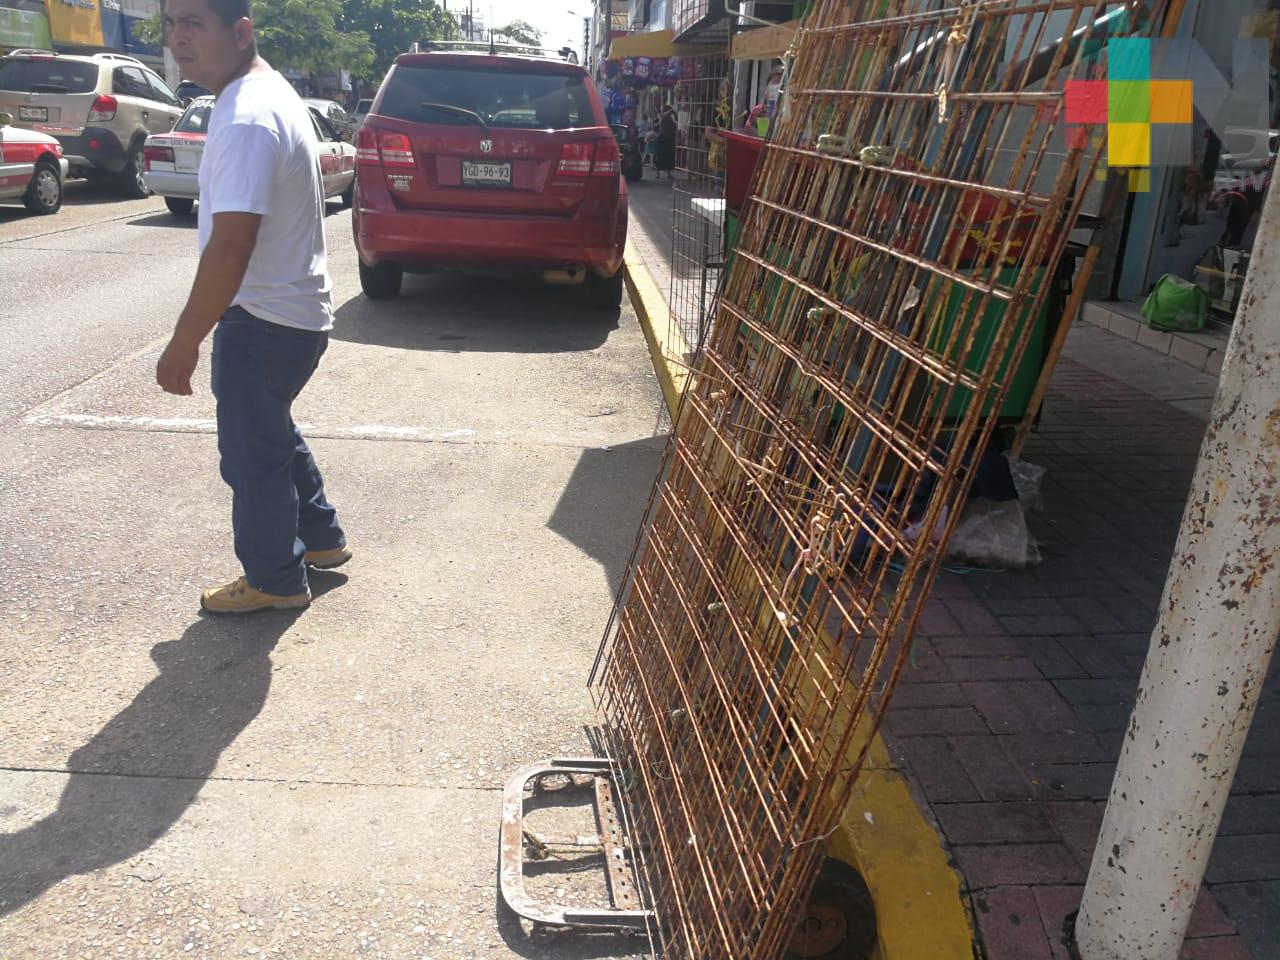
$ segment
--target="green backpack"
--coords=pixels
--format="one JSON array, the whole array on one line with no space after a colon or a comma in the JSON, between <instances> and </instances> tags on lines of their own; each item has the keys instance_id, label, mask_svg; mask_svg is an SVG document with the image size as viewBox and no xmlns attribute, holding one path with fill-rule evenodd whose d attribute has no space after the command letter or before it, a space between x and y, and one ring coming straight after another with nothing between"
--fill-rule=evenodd
<instances>
[{"instance_id":1,"label":"green backpack","mask_svg":"<svg viewBox=\"0 0 1280 960\"><path fill-rule=\"evenodd\" d=\"M1167 273L1157 281L1142 306L1141 312L1151 328L1165 331L1192 332L1201 330L1205 325L1209 304L1209 297L1202 288L1191 282Z\"/></svg>"}]
</instances>

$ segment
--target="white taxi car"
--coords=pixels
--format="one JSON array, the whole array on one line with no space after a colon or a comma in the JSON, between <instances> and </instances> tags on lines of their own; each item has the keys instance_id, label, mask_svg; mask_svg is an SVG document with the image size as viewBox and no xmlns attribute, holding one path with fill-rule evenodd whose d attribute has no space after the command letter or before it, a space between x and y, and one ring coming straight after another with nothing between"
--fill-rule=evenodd
<instances>
[{"instance_id":1,"label":"white taxi car","mask_svg":"<svg viewBox=\"0 0 1280 960\"><path fill-rule=\"evenodd\" d=\"M55 214L62 205L63 185L68 172L68 164L59 141L47 134L12 126L12 117L7 113L0 113L0 201L21 200L29 211L38 214Z\"/></svg>"},{"instance_id":2,"label":"white taxi car","mask_svg":"<svg viewBox=\"0 0 1280 960\"><path fill-rule=\"evenodd\" d=\"M153 192L164 197L170 212L181 215L190 213L199 197L198 172L214 101L211 96L194 100L171 132L148 136L145 147L145 181ZM326 198L339 197L345 206L351 205L355 174L356 153L354 145L342 141L327 119L312 108L310 112L317 141Z\"/></svg>"}]
</instances>

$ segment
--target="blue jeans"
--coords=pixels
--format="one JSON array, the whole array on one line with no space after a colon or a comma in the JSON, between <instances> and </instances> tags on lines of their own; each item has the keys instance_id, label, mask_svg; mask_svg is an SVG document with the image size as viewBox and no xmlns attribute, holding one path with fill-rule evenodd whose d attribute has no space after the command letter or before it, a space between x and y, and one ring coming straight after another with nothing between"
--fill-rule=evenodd
<instances>
[{"instance_id":1,"label":"blue jeans","mask_svg":"<svg viewBox=\"0 0 1280 960\"><path fill-rule=\"evenodd\" d=\"M306 550L326 550L345 546L345 536L324 493L323 481L309 449L292 420L291 405L311 377L328 345L328 333L298 330L259 319L237 306L225 312L214 332L212 355L212 389L217 401L217 427L222 476L233 492L232 520L235 550L250 586L274 595L296 595L308 589L303 557Z\"/></svg>"}]
</instances>

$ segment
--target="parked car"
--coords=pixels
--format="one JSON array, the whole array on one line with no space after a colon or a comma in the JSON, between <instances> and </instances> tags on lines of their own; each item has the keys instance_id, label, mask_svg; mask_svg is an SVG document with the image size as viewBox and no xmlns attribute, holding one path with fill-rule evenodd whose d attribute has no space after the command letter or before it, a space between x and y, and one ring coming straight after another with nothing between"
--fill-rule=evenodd
<instances>
[{"instance_id":1,"label":"parked car","mask_svg":"<svg viewBox=\"0 0 1280 960\"><path fill-rule=\"evenodd\" d=\"M63 188L69 162L64 158L60 143L51 135L12 126L12 116L7 113L0 113L0 201L20 199L31 212L39 214L54 214L61 208Z\"/></svg>"},{"instance_id":2,"label":"parked car","mask_svg":"<svg viewBox=\"0 0 1280 960\"><path fill-rule=\"evenodd\" d=\"M15 116L15 126L50 134L60 141L72 176L112 177L127 196L141 199L150 193L144 178L144 142L149 135L168 132L183 113L180 101L162 79L136 59L117 54L67 55L42 52L24 52L0 58L0 109Z\"/></svg>"},{"instance_id":3,"label":"parked car","mask_svg":"<svg viewBox=\"0 0 1280 960\"><path fill-rule=\"evenodd\" d=\"M356 129L360 127L371 110L373 102L373 99L359 99L356 105L354 115L354 121Z\"/></svg>"},{"instance_id":4,"label":"parked car","mask_svg":"<svg viewBox=\"0 0 1280 960\"><path fill-rule=\"evenodd\" d=\"M215 102L211 96L194 100L171 133L149 137L145 146L145 176L150 189L162 196L171 212L178 215L190 215L199 196L198 171L207 135L208 124ZM355 148L349 143L341 141L326 119L313 108L309 108L316 137L326 198L338 197L346 206L350 206L355 175Z\"/></svg>"},{"instance_id":5,"label":"parked car","mask_svg":"<svg viewBox=\"0 0 1280 960\"><path fill-rule=\"evenodd\" d=\"M212 96L212 92L191 81L183 80L177 86L175 93L184 106L189 106L193 101L202 97Z\"/></svg>"},{"instance_id":6,"label":"parked car","mask_svg":"<svg viewBox=\"0 0 1280 960\"><path fill-rule=\"evenodd\" d=\"M397 297L405 271L439 268L534 271L555 282L584 283L593 304L616 309L623 293L622 259L627 227L627 189L619 170L620 152L594 86L583 68L560 59L490 53L486 44L481 52L445 51L401 54L378 91L372 111L357 133L356 203L352 219L362 288L371 300Z\"/></svg>"},{"instance_id":7,"label":"parked car","mask_svg":"<svg viewBox=\"0 0 1280 960\"><path fill-rule=\"evenodd\" d=\"M313 98L304 98L304 102L315 111L325 118L343 140L353 141L356 125L353 117L339 104L333 101Z\"/></svg>"}]
</instances>

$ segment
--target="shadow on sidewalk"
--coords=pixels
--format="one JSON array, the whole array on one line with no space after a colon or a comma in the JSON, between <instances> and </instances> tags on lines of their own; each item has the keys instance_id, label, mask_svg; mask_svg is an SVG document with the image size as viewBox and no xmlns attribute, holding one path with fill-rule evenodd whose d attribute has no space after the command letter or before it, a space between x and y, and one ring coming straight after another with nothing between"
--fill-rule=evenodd
<instances>
[{"instance_id":1,"label":"shadow on sidewalk","mask_svg":"<svg viewBox=\"0 0 1280 960\"><path fill-rule=\"evenodd\" d=\"M332 339L404 349L446 352L560 353L589 351L603 345L619 324L620 311L592 309L581 287L557 287L536 279L439 273L420 276L405 275L402 295L394 301L374 302L359 294L337 309Z\"/></svg>"},{"instance_id":2,"label":"shadow on sidewalk","mask_svg":"<svg viewBox=\"0 0 1280 960\"><path fill-rule=\"evenodd\" d=\"M14 834L0 835L0 916L14 912L66 878L116 865L149 848L177 822L199 793L222 753L263 709L272 679L271 652L302 611L261 614L247 619L202 618L186 629L180 639L156 644L150 653L161 673L67 761L68 780L54 813ZM345 575L312 574L312 591L316 597L346 582Z\"/></svg>"},{"instance_id":3,"label":"shadow on sidewalk","mask_svg":"<svg viewBox=\"0 0 1280 960\"><path fill-rule=\"evenodd\" d=\"M630 553L666 443L665 436L653 436L609 447L584 449L547 524L548 528L577 546L605 569L611 596L616 596L622 583Z\"/></svg>"}]
</instances>

